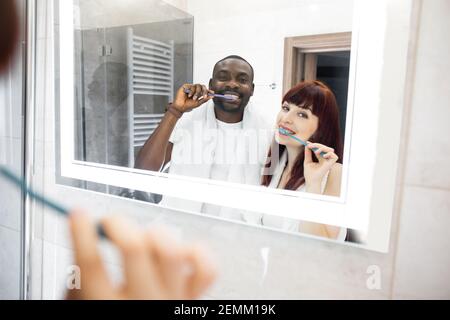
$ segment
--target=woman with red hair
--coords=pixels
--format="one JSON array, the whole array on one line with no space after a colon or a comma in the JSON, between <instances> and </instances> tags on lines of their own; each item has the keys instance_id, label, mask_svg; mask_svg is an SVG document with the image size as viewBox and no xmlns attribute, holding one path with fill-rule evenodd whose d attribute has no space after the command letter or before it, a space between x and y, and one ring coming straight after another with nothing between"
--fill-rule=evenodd
<instances>
[{"instance_id":1,"label":"woman with red hair","mask_svg":"<svg viewBox=\"0 0 450 320\"><path fill-rule=\"evenodd\" d=\"M343 148L339 125L339 112L335 96L325 84L319 81L306 81L300 83L288 91L282 99L282 105L276 120L276 131L266 166L266 171L262 178L262 182L264 186L289 190L294 190L331 196L339 196L342 176L342 160ZM261 222L265 225L344 241L346 236L346 229L327 225L290 219L280 219L274 216L264 215ZM296 139L301 139L307 143L306 147ZM272 152L277 152L274 158Z\"/></svg>"}]
</instances>

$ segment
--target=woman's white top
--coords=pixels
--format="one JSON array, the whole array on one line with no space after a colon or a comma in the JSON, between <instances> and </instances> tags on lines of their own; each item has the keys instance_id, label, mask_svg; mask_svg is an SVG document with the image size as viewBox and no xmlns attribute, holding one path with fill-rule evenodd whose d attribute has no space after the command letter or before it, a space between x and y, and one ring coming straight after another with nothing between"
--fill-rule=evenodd
<instances>
[{"instance_id":1,"label":"woman's white top","mask_svg":"<svg viewBox=\"0 0 450 320\"><path fill-rule=\"evenodd\" d=\"M264 214L261 219L262 225L274 228L281 229L288 231L295 232L301 232L302 221L294 219L270 215ZM278 188L278 186L287 163L287 152L284 152L280 158L278 165L276 167L269 186L271 188ZM339 234L336 240L341 241L345 241L347 230L346 228L340 228ZM321 185L321 193L323 193L325 189L329 173L328 171L327 174L323 177ZM299 191L306 192L306 187L304 183L296 190Z\"/></svg>"}]
</instances>

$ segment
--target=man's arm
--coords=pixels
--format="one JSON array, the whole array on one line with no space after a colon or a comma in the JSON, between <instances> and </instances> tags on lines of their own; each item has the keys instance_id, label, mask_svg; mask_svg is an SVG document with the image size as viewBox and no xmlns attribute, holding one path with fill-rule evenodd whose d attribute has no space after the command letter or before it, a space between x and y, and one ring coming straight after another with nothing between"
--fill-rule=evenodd
<instances>
[{"instance_id":1,"label":"man's arm","mask_svg":"<svg viewBox=\"0 0 450 320\"><path fill-rule=\"evenodd\" d=\"M135 164L135 168L155 171L159 171L165 164L171 160L173 145L169 140L177 122L184 112L188 112L213 98L207 94L212 92L204 86L199 84L194 85L188 84L184 84L178 91L174 102L166 113L156 129L146 142L139 152Z\"/></svg>"},{"instance_id":2,"label":"man's arm","mask_svg":"<svg viewBox=\"0 0 450 320\"><path fill-rule=\"evenodd\" d=\"M162 120L156 129L146 142L139 152L135 162L135 166L136 168L154 171L159 171L164 165L170 161L173 145L169 140L170 137L178 120L177 116L167 111Z\"/></svg>"}]
</instances>

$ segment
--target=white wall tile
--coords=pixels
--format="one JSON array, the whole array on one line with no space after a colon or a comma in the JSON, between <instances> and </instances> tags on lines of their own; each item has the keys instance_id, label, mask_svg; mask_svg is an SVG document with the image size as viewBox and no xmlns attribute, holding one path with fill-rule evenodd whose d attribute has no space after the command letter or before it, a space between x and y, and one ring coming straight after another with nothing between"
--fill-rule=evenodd
<instances>
[{"instance_id":1,"label":"white wall tile","mask_svg":"<svg viewBox=\"0 0 450 320\"><path fill-rule=\"evenodd\" d=\"M394 298L398 295L407 295L419 298L450 298L450 252L448 248L450 217L450 191L445 191L422 188L406 187L404 191L403 204L401 211L394 282Z\"/></svg>"},{"instance_id":2,"label":"white wall tile","mask_svg":"<svg viewBox=\"0 0 450 320\"><path fill-rule=\"evenodd\" d=\"M20 227L21 201L21 197L20 190L10 182L0 178L0 225L19 231ZM21 139L11 138L0 138L0 150L2 153L0 156L0 163L6 166L15 173L20 176L21 174L21 163L22 159L21 154Z\"/></svg>"},{"instance_id":3,"label":"white wall tile","mask_svg":"<svg viewBox=\"0 0 450 320\"><path fill-rule=\"evenodd\" d=\"M47 77L40 77L36 84L36 99L35 122L35 139L38 141L44 141L45 136L44 135L45 131L44 118L44 111L46 104L47 96L46 98ZM46 45L47 39L43 38L36 41L37 52L36 73L40 75L45 75L48 66L46 57L48 50Z\"/></svg>"},{"instance_id":4,"label":"white wall tile","mask_svg":"<svg viewBox=\"0 0 450 320\"><path fill-rule=\"evenodd\" d=\"M44 241L43 252L44 252L43 267L43 292L42 299L61 299L65 297L66 283L69 274L67 269L73 265L73 255L72 251L63 247Z\"/></svg>"},{"instance_id":5,"label":"white wall tile","mask_svg":"<svg viewBox=\"0 0 450 320\"><path fill-rule=\"evenodd\" d=\"M44 248L43 265L44 267L42 287L42 299L64 299L66 295L67 285L71 269L74 264L73 255L73 251L62 246L57 245L44 241L43 250ZM119 285L123 280L122 268L118 265L109 263L104 259L104 265L114 285ZM81 277L83 272L81 269Z\"/></svg>"},{"instance_id":6,"label":"white wall tile","mask_svg":"<svg viewBox=\"0 0 450 320\"><path fill-rule=\"evenodd\" d=\"M54 299L55 295L54 290L55 290L56 274L55 270L56 260L56 247L54 244L44 241L42 249L43 258L42 265L42 299L47 300Z\"/></svg>"},{"instance_id":7,"label":"white wall tile","mask_svg":"<svg viewBox=\"0 0 450 320\"><path fill-rule=\"evenodd\" d=\"M37 23L37 39L41 39L47 37L47 27L50 22L47 18L47 12L48 2L50 1L37 1L36 5Z\"/></svg>"},{"instance_id":8,"label":"white wall tile","mask_svg":"<svg viewBox=\"0 0 450 320\"><path fill-rule=\"evenodd\" d=\"M8 227L13 230L20 231L21 211L21 198L20 193L16 187L5 181L0 181L0 190L2 190L0 197L0 226Z\"/></svg>"},{"instance_id":9,"label":"white wall tile","mask_svg":"<svg viewBox=\"0 0 450 320\"><path fill-rule=\"evenodd\" d=\"M43 252L44 241L42 239L34 237L32 241L31 252L32 256L31 267L31 300L38 300L42 299L43 281L43 261L44 257Z\"/></svg>"},{"instance_id":10,"label":"white wall tile","mask_svg":"<svg viewBox=\"0 0 450 320\"><path fill-rule=\"evenodd\" d=\"M450 255L448 249L448 232L447 228L450 224L450 169L448 165L450 158L450 147L449 132L447 120L450 116L448 109L450 98L448 90L450 64L447 58L450 52L448 41L443 41L450 26L447 17L450 7L450 2L443 0L422 2L421 23L419 32L412 108L409 131L409 138L406 164L405 185L400 221L394 279L393 298L408 299L414 298L427 299L433 298L444 299L450 298Z\"/></svg>"},{"instance_id":11,"label":"white wall tile","mask_svg":"<svg viewBox=\"0 0 450 320\"><path fill-rule=\"evenodd\" d=\"M15 300L20 298L20 232L4 227L0 226L0 271L1 269L0 278L0 300Z\"/></svg>"},{"instance_id":12,"label":"white wall tile","mask_svg":"<svg viewBox=\"0 0 450 320\"><path fill-rule=\"evenodd\" d=\"M443 0L424 2L421 17L421 26L419 34L419 46L417 50L417 56L415 82L413 93L413 108L410 123L410 136L408 146L408 155L406 175L406 183L412 185L450 189L450 139L450 127L448 123L450 116L450 110L449 106L450 96L449 84L450 80L450 62L448 58L450 54L450 41L444 41L448 36L448 30L450 30L450 21L447 16L450 11L450 2Z\"/></svg>"},{"instance_id":13,"label":"white wall tile","mask_svg":"<svg viewBox=\"0 0 450 320\"><path fill-rule=\"evenodd\" d=\"M320 299L333 298L337 299L352 298L385 298L389 296L391 272L390 273L391 256L319 241L298 236L287 235L277 232L236 228L236 232L232 233L229 239L217 231L213 233L215 240L208 243L215 253L228 251L219 255L218 260L221 272L219 280L209 295L216 298L237 299L300 299L311 298ZM369 265L378 265L381 271L381 289L372 291L366 288L366 282L369 275L366 272ZM267 272L264 277L264 264L261 253L262 249L268 249L268 259ZM239 245L245 242L245 246Z\"/></svg>"}]
</instances>

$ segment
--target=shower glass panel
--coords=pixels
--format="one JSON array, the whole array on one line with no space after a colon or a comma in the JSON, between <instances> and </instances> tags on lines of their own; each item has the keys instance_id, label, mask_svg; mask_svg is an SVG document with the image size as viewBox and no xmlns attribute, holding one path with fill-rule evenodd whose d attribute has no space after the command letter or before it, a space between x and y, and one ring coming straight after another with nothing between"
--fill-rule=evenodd
<instances>
[{"instance_id":1,"label":"shower glass panel","mask_svg":"<svg viewBox=\"0 0 450 320\"><path fill-rule=\"evenodd\" d=\"M134 167L134 160L138 151L157 126L166 110L168 103L172 101L174 93L182 84L192 82L193 74L193 17L185 12L162 1L154 1L142 6L142 12L128 12L118 16L118 11L109 1L103 6L95 6L95 18L93 14L92 1L81 0L75 3L74 10L78 26L75 31L75 70L76 86L75 90L76 110L76 141L75 159L89 162L120 166ZM131 191L87 182L82 182L84 188L119 195L125 195ZM155 6L163 7L156 16ZM145 16L146 8L150 11Z\"/></svg>"}]
</instances>

